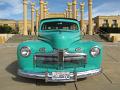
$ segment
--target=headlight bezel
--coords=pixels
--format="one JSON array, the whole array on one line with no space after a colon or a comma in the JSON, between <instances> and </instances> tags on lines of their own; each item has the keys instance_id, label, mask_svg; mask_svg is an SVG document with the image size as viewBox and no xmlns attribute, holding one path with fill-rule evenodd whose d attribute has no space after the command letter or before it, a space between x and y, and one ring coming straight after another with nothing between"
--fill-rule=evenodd
<instances>
[{"instance_id":1,"label":"headlight bezel","mask_svg":"<svg viewBox=\"0 0 120 90\"><path fill-rule=\"evenodd\" d=\"M92 57L96 57L100 55L101 51L101 49L97 46L95 46L90 49L90 54ZM95 49L99 50L99 52L98 50L96 54L92 54L92 52L93 48L95 52ZM94 51L93 53L95 53Z\"/></svg>"},{"instance_id":2,"label":"headlight bezel","mask_svg":"<svg viewBox=\"0 0 120 90\"><path fill-rule=\"evenodd\" d=\"M22 57L26 57L30 56L31 52L31 51L30 47L26 46L25 46L20 49L20 53ZM23 49L27 49L25 50L29 52L27 52L28 54L27 55L21 54L23 53Z\"/></svg>"}]
</instances>

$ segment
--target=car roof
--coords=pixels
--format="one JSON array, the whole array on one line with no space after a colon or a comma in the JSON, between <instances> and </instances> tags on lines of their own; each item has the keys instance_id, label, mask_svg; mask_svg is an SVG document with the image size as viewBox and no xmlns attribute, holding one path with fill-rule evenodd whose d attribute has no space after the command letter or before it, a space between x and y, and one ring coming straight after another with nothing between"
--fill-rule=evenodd
<instances>
[{"instance_id":1,"label":"car roof","mask_svg":"<svg viewBox=\"0 0 120 90\"><path fill-rule=\"evenodd\" d=\"M47 18L45 19L40 20L42 21L47 20L58 19L63 19L68 20L72 20L79 21L77 19L67 18Z\"/></svg>"}]
</instances>

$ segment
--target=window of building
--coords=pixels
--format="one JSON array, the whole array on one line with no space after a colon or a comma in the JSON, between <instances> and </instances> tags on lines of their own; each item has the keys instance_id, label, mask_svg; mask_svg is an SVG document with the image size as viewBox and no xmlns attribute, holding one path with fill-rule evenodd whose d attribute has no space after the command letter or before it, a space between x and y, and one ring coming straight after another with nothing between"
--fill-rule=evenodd
<instances>
[{"instance_id":1,"label":"window of building","mask_svg":"<svg viewBox=\"0 0 120 90\"><path fill-rule=\"evenodd\" d=\"M102 26L105 27L109 27L109 24L107 19L105 19Z\"/></svg>"},{"instance_id":2,"label":"window of building","mask_svg":"<svg viewBox=\"0 0 120 90\"><path fill-rule=\"evenodd\" d=\"M4 24L4 26L8 26L8 24Z\"/></svg>"},{"instance_id":3,"label":"window of building","mask_svg":"<svg viewBox=\"0 0 120 90\"><path fill-rule=\"evenodd\" d=\"M112 27L114 28L118 27L118 25L117 20L113 20L112 23Z\"/></svg>"},{"instance_id":4,"label":"window of building","mask_svg":"<svg viewBox=\"0 0 120 90\"><path fill-rule=\"evenodd\" d=\"M107 24L108 22L108 20L104 20L104 23Z\"/></svg>"},{"instance_id":5,"label":"window of building","mask_svg":"<svg viewBox=\"0 0 120 90\"><path fill-rule=\"evenodd\" d=\"M117 20L113 20L113 24L116 24L117 22Z\"/></svg>"}]
</instances>

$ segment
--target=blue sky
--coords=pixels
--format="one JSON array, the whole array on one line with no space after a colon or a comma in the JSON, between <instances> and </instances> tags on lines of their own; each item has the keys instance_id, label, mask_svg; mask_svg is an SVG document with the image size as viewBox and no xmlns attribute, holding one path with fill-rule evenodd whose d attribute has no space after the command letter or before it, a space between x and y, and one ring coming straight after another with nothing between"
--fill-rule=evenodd
<instances>
[{"instance_id":1,"label":"blue sky","mask_svg":"<svg viewBox=\"0 0 120 90\"><path fill-rule=\"evenodd\" d=\"M24 0L0 0L0 19L10 19L21 20L23 16L23 8L22 1ZM104 16L113 15L120 15L120 0L93 0L93 17L100 15L106 15ZM48 7L50 12L64 12L67 7L66 3L69 2L73 1L71 0L44 0L48 2ZM77 6L79 10L80 7L79 6L80 2L84 1L85 3L85 19L87 19L88 15L88 3L87 1L89 0L77 0L78 4ZM28 0L29 3L28 8L28 16L29 20L31 15L29 14L31 13L30 10L31 12L30 8L30 4L31 0ZM39 0L32 0L32 1L36 2L36 8L40 7L39 6Z\"/></svg>"}]
</instances>

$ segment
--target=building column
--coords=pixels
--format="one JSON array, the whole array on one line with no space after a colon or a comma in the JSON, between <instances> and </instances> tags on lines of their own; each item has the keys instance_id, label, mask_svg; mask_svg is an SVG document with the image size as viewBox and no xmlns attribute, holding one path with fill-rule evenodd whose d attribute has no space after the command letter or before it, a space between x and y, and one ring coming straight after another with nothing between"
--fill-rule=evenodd
<instances>
[{"instance_id":1,"label":"building column","mask_svg":"<svg viewBox=\"0 0 120 90\"><path fill-rule=\"evenodd\" d=\"M72 2L72 14L74 19L76 19L76 15L78 15L76 13L77 9L76 8L77 2L78 1L74 0Z\"/></svg>"},{"instance_id":2,"label":"building column","mask_svg":"<svg viewBox=\"0 0 120 90\"><path fill-rule=\"evenodd\" d=\"M80 5L80 10L81 16L80 23L81 29L84 35L86 32L84 29L84 5L83 1Z\"/></svg>"},{"instance_id":3,"label":"building column","mask_svg":"<svg viewBox=\"0 0 120 90\"><path fill-rule=\"evenodd\" d=\"M48 7L46 10L46 18L48 18L48 13L49 15Z\"/></svg>"},{"instance_id":4,"label":"building column","mask_svg":"<svg viewBox=\"0 0 120 90\"><path fill-rule=\"evenodd\" d=\"M36 9L36 32L38 32L39 22L39 16L38 9Z\"/></svg>"},{"instance_id":5,"label":"building column","mask_svg":"<svg viewBox=\"0 0 120 90\"><path fill-rule=\"evenodd\" d=\"M34 26L34 17L35 7L35 3L32 3L31 6L31 31L32 35L35 35Z\"/></svg>"},{"instance_id":6,"label":"building column","mask_svg":"<svg viewBox=\"0 0 120 90\"><path fill-rule=\"evenodd\" d=\"M66 18L66 12L64 12L64 18Z\"/></svg>"},{"instance_id":7,"label":"building column","mask_svg":"<svg viewBox=\"0 0 120 90\"><path fill-rule=\"evenodd\" d=\"M27 26L27 3L28 5L27 0L23 0L23 25L24 27L22 33L24 35L28 35Z\"/></svg>"},{"instance_id":8,"label":"building column","mask_svg":"<svg viewBox=\"0 0 120 90\"><path fill-rule=\"evenodd\" d=\"M76 18L77 20L79 15L77 14L79 14L79 10L77 8L76 13Z\"/></svg>"},{"instance_id":9,"label":"building column","mask_svg":"<svg viewBox=\"0 0 120 90\"><path fill-rule=\"evenodd\" d=\"M68 17L68 9L65 10L66 16L67 19Z\"/></svg>"},{"instance_id":10,"label":"building column","mask_svg":"<svg viewBox=\"0 0 120 90\"><path fill-rule=\"evenodd\" d=\"M46 18L47 16L47 2L45 2L44 5L44 13L43 17Z\"/></svg>"},{"instance_id":11,"label":"building column","mask_svg":"<svg viewBox=\"0 0 120 90\"><path fill-rule=\"evenodd\" d=\"M72 18L72 3L68 2L68 18Z\"/></svg>"},{"instance_id":12,"label":"building column","mask_svg":"<svg viewBox=\"0 0 120 90\"><path fill-rule=\"evenodd\" d=\"M88 0L88 11L89 9L88 17L89 15L88 25L89 35L93 35L93 27L92 14L92 0Z\"/></svg>"},{"instance_id":13,"label":"building column","mask_svg":"<svg viewBox=\"0 0 120 90\"><path fill-rule=\"evenodd\" d=\"M40 20L44 18L44 0L40 0Z\"/></svg>"}]
</instances>

